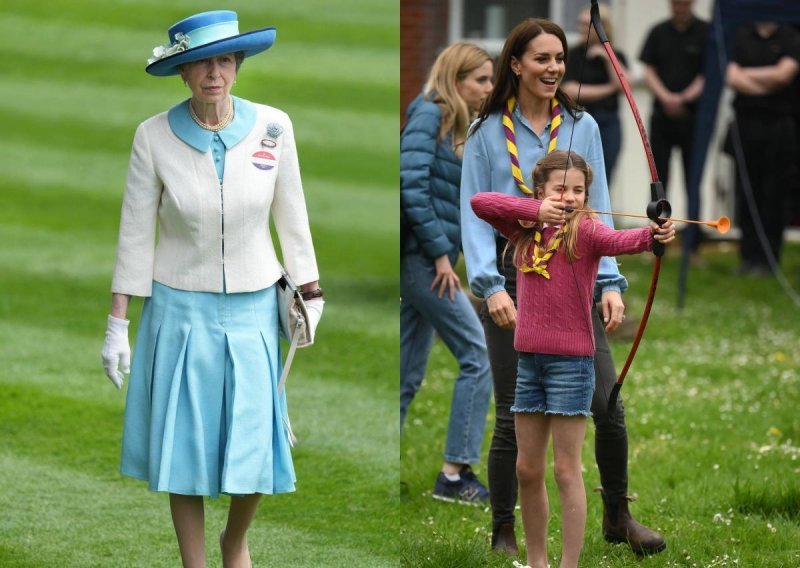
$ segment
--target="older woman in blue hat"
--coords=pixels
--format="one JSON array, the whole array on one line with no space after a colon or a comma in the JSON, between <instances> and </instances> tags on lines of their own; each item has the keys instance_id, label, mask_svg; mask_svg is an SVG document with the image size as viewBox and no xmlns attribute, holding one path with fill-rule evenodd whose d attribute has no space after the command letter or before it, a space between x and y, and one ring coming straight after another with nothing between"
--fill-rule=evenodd
<instances>
[{"instance_id":1,"label":"older woman in blue hat","mask_svg":"<svg viewBox=\"0 0 800 568\"><path fill-rule=\"evenodd\" d=\"M196 14L170 27L168 44L155 49L145 71L154 76L180 75L190 92L190 98L140 124L134 138L122 208L111 305L102 357L107 376L121 389L125 372L130 372L122 445L122 474L147 481L151 490L167 492L184 567L205 565L203 496L231 495L228 519L220 538L224 566L250 566L246 535L262 494L290 493L296 487L285 393L278 385L281 363L276 287L282 271L270 233L269 218L273 219L287 273L299 285L307 304L312 335L324 307L306 209L292 125L285 112L230 95L242 61L271 47L275 39L274 27L239 33L236 12L216 11ZM132 364L128 336L127 307L132 296L145 297Z\"/></svg>"}]
</instances>

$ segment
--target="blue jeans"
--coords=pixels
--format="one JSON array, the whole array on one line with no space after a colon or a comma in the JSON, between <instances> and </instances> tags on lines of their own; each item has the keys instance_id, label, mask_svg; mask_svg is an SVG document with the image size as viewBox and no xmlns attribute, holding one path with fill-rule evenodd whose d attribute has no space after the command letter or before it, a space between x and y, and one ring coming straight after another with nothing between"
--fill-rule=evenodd
<instances>
[{"instance_id":1,"label":"blue jeans","mask_svg":"<svg viewBox=\"0 0 800 568\"><path fill-rule=\"evenodd\" d=\"M511 413L539 413L572 416L578 415L591 416L590 410L595 386L594 359L592 356L572 356L541 354L520 352L518 359L518 373L515 390L515 401L511 409Z\"/></svg>"},{"instance_id":2,"label":"blue jeans","mask_svg":"<svg viewBox=\"0 0 800 568\"><path fill-rule=\"evenodd\" d=\"M458 361L460 373L455 381L444 457L445 461L458 464L471 464L479 461L492 385L484 334L479 318L464 292L458 292L453 302L447 293L439 300L437 290L430 290L436 273L433 261L419 254L407 253L401 259L400 421L402 426L408 407L421 386L425 373L435 331Z\"/></svg>"}]
</instances>

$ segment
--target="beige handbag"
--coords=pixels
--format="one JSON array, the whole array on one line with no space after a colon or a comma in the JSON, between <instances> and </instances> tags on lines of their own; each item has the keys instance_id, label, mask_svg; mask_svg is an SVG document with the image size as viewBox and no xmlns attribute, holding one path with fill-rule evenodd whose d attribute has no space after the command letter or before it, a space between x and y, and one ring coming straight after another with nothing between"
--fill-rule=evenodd
<instances>
[{"instance_id":1,"label":"beige handbag","mask_svg":"<svg viewBox=\"0 0 800 568\"><path fill-rule=\"evenodd\" d=\"M277 390L279 395L283 392L294 355L297 348L311 345L313 341L307 309L304 301L299 290L286 271L282 269L282 274L277 283L277 295L280 333L291 344L284 363ZM292 430L288 415L283 418L290 446L295 447L297 439Z\"/></svg>"},{"instance_id":2,"label":"beige handbag","mask_svg":"<svg viewBox=\"0 0 800 568\"><path fill-rule=\"evenodd\" d=\"M289 349L278 386L279 395L283 390L296 349L311 345L313 341L307 309L301 295L300 291L291 279L286 271L282 269L282 274L277 283L277 290L280 334L291 344Z\"/></svg>"}]
</instances>

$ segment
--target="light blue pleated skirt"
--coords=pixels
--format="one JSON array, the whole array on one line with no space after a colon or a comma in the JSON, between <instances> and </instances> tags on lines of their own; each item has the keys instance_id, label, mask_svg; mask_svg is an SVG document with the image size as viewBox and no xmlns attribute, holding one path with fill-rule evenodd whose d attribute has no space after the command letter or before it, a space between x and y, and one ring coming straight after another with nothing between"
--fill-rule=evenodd
<instances>
[{"instance_id":1,"label":"light blue pleated skirt","mask_svg":"<svg viewBox=\"0 0 800 568\"><path fill-rule=\"evenodd\" d=\"M188 495L217 496L221 493L236 495L257 493L270 494L294 491L295 478L286 423L288 419L285 394L277 395L277 383L282 369L275 286L255 292L232 294L182 291L154 282L152 296L145 300L134 351L126 404L122 448L121 473L147 481L151 490Z\"/></svg>"}]
</instances>

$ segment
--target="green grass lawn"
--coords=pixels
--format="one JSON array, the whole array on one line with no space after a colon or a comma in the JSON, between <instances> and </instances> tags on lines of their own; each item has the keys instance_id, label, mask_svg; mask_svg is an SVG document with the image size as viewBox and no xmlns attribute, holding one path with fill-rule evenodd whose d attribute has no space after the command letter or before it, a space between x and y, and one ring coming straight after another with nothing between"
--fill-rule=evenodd
<instances>
[{"instance_id":1,"label":"green grass lawn","mask_svg":"<svg viewBox=\"0 0 800 568\"><path fill-rule=\"evenodd\" d=\"M673 249L663 264L658 293L645 336L623 388L630 442L630 492L640 497L632 506L633 515L662 532L669 543L665 553L638 560L626 546L606 544L601 535L602 504L591 490L600 484L593 453L594 429L590 422L584 447L584 475L589 506L582 567L798 567L800 561L800 312L772 279L743 278L731 276L738 258L732 245L707 245L702 254L707 266L691 270L685 309L679 313L675 309L679 260ZM434 480L441 463L449 404L457 366L446 348L437 342L423 387L408 412L401 445L401 480L408 484L407 501L402 504L402 565L418 567L509 567L510 560L488 552L491 525L489 509L442 504L430 498ZM644 256L622 258L622 270L632 284L626 298L631 319L640 315L650 278L652 259ZM551 509L548 549L551 566L557 566L561 547L559 505L551 470L548 481ZM800 245L789 245L782 266L796 288L800 271ZM476 469L481 479L486 480L486 458L494 419L489 415L482 463ZM619 367L630 349L630 341L615 341L611 344ZM518 521L518 542L522 545L522 530Z\"/></svg>"},{"instance_id":2,"label":"green grass lawn","mask_svg":"<svg viewBox=\"0 0 800 568\"><path fill-rule=\"evenodd\" d=\"M397 539L385 536L399 532L397 397L398 371L398 239L397 222L399 5L385 0L364 3L356 0L273 2L154 1L19 2L0 11L0 47L5 55L0 89L0 120L4 121L0 166L0 463L0 567L179 566L166 496L149 492L143 483L118 474L124 396L105 377L98 357L104 334L120 207L132 137L137 123L189 96L179 78L151 78L143 69L153 47L166 41L167 26L193 13L222 7L238 10L241 31L272 25L279 29L273 49L244 63L233 94L284 109L293 119L326 305L316 346L298 353L287 385L292 421L301 443L294 452L299 487L295 494L265 498L249 536L254 566L397 566L400 551ZM216 537L224 522L228 498L207 501L207 534L209 566L221 565ZM130 311L133 336L142 301L135 299Z\"/></svg>"}]
</instances>

